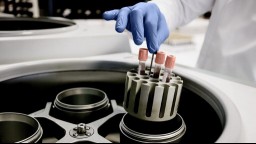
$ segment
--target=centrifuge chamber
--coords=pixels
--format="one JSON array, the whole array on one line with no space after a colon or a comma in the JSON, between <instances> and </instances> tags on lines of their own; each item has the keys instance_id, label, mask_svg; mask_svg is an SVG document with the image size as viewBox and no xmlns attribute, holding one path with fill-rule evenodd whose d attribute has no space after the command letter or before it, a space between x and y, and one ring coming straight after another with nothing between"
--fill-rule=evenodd
<instances>
[{"instance_id":1,"label":"centrifuge chamber","mask_svg":"<svg viewBox=\"0 0 256 144\"><path fill-rule=\"evenodd\" d=\"M8 64L36 60L54 59L63 58L78 58L99 55L123 52L130 52L129 42L128 38L126 34L120 34L115 32L113 28L114 27L113 23L107 23L100 20L72 20L61 18L54 17L38 18L9 18L0 18L0 64Z\"/></svg>"},{"instance_id":2,"label":"centrifuge chamber","mask_svg":"<svg viewBox=\"0 0 256 144\"><path fill-rule=\"evenodd\" d=\"M1 23L0 26L0 37L17 36L37 35L52 34L54 34L64 32L68 32L77 29L78 27L76 23L71 21L71 20L59 18L8 18L4 17L6 18L0 18Z\"/></svg>"},{"instance_id":3,"label":"centrifuge chamber","mask_svg":"<svg viewBox=\"0 0 256 144\"><path fill-rule=\"evenodd\" d=\"M111 101L116 101L118 107L122 108L122 104L124 95L126 72L137 67L137 63L114 60L101 58L83 59L68 59L58 60L38 61L11 65L1 68L0 73L0 89L1 91L0 112L17 112L27 114L32 114L38 111L43 111L47 102L53 102L57 94L62 91L67 89L81 87L87 87L99 89L105 92ZM212 86L207 84L204 80L197 78L175 71L176 74L181 76L184 81L184 87L181 95L181 99L178 113L183 117L187 127L187 131L180 143L203 143L226 142L237 142L241 131L241 118L239 113L230 99L222 92ZM51 132L51 135L57 135L54 142L84 142L93 143L110 142L119 143L119 126L123 113L119 113L110 117L106 116L102 116L102 118L98 118L96 123L88 124L94 131L93 136L82 139L76 139L71 137L68 131L64 128L66 123L62 124L62 120L57 127L58 122L55 118L55 124L44 119L39 120L44 130L44 136ZM47 129L48 122L50 126L52 130ZM43 142L47 142L47 137L45 141L43 138ZM106 115L111 115L111 111Z\"/></svg>"}]
</instances>

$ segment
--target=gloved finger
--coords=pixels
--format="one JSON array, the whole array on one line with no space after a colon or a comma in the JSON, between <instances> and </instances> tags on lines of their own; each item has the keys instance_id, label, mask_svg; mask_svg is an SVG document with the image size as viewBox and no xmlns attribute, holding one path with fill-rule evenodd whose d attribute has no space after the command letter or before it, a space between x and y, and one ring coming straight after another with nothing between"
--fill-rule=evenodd
<instances>
[{"instance_id":1,"label":"gloved finger","mask_svg":"<svg viewBox=\"0 0 256 144\"><path fill-rule=\"evenodd\" d=\"M116 9L116 10L107 11L103 13L103 19L108 20L116 20L118 16L119 12L120 11Z\"/></svg>"},{"instance_id":2,"label":"gloved finger","mask_svg":"<svg viewBox=\"0 0 256 144\"><path fill-rule=\"evenodd\" d=\"M150 15L146 15L145 20L144 26L145 28L145 35L147 43L147 46L150 53L155 53L157 52L159 48L158 39L158 35L157 31L158 25L158 18L157 13L151 13Z\"/></svg>"},{"instance_id":3,"label":"gloved finger","mask_svg":"<svg viewBox=\"0 0 256 144\"><path fill-rule=\"evenodd\" d=\"M133 37L133 41L134 39L135 44L140 45L143 43L144 39L144 31L143 16L144 18L142 11L138 9L134 8L131 12L129 18L130 23L130 27Z\"/></svg>"},{"instance_id":4,"label":"gloved finger","mask_svg":"<svg viewBox=\"0 0 256 144\"><path fill-rule=\"evenodd\" d=\"M119 32L123 32L126 28L128 23L129 15L130 11L131 13L131 9L127 7L122 8L119 12L118 17L117 15L116 26L116 31Z\"/></svg>"},{"instance_id":5,"label":"gloved finger","mask_svg":"<svg viewBox=\"0 0 256 144\"><path fill-rule=\"evenodd\" d=\"M160 14L160 18L158 24L158 33L157 31L158 39L158 43L159 45L163 43L168 37L170 32L168 28L167 23L165 19L163 14Z\"/></svg>"}]
</instances>

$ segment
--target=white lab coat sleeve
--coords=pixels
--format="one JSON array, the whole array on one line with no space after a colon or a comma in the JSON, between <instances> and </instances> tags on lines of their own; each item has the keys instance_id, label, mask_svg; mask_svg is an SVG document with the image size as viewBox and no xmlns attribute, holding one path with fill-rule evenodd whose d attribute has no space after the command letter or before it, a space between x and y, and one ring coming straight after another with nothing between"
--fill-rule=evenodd
<instances>
[{"instance_id":1,"label":"white lab coat sleeve","mask_svg":"<svg viewBox=\"0 0 256 144\"><path fill-rule=\"evenodd\" d=\"M154 3L159 7L161 12L163 13L165 17L170 30L171 31L178 27L182 26L188 23L199 16L207 12L212 10L213 6L214 6L215 0L151 0L153 1L148 1Z\"/></svg>"}]
</instances>

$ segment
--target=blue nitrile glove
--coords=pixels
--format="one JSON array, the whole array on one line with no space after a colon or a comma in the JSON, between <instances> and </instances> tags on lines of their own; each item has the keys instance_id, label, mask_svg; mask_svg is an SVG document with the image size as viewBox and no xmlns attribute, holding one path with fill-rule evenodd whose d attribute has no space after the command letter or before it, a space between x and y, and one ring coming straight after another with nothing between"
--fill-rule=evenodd
<instances>
[{"instance_id":1,"label":"blue nitrile glove","mask_svg":"<svg viewBox=\"0 0 256 144\"><path fill-rule=\"evenodd\" d=\"M154 53L158 51L160 44L164 42L167 38L169 35L169 30L164 16L160 11L157 5L153 3L148 3L142 2L133 6L127 7L125 7L119 10L113 10L104 12L103 17L106 20L116 20L116 31L120 33L124 31L126 29L130 31L132 33L135 44L140 45L144 42L144 36L146 39L148 48L150 53Z\"/></svg>"}]
</instances>

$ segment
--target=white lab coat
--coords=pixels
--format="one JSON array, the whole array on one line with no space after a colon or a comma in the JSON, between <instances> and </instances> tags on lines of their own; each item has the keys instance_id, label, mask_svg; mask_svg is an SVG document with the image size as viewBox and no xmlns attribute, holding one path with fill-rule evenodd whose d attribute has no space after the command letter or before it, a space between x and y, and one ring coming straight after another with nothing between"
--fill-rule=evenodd
<instances>
[{"instance_id":1,"label":"white lab coat","mask_svg":"<svg viewBox=\"0 0 256 144\"><path fill-rule=\"evenodd\" d=\"M197 63L197 67L216 72L243 80L252 82L256 82L256 0L153 0L152 2L156 3L166 18L168 24L171 31L177 27L187 24L195 18L203 14L208 11L212 11L212 15L210 21L203 46Z\"/></svg>"}]
</instances>

